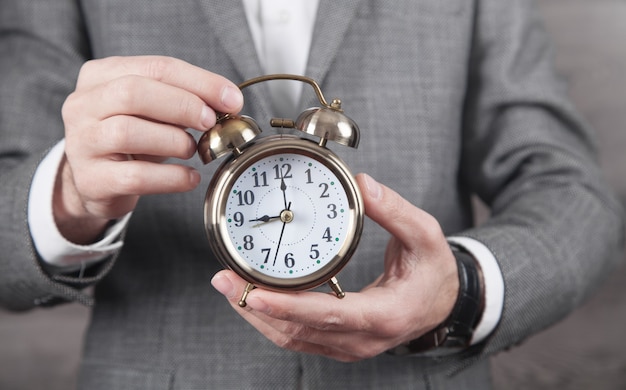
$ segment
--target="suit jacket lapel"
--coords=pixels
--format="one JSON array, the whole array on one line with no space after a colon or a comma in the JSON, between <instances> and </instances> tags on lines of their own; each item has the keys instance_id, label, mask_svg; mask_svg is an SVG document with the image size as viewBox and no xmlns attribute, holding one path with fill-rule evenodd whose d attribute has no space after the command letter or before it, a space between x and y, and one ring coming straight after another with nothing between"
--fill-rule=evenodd
<instances>
[{"instance_id":1,"label":"suit jacket lapel","mask_svg":"<svg viewBox=\"0 0 626 390\"><path fill-rule=\"evenodd\" d=\"M241 79L232 81L238 82L261 75L262 71L245 17L242 1L199 0L207 16L208 22L221 43L223 49L230 58ZM320 0L307 68L306 75L314 79L321 84L342 42L344 36L361 0L348 0L340 2L329 0ZM256 108L267 114L270 110L269 102L265 99L268 95L263 84L250 89L249 93L253 99L247 99L248 102L253 101L258 104ZM310 100L312 94L303 92L303 99Z\"/></svg>"},{"instance_id":2,"label":"suit jacket lapel","mask_svg":"<svg viewBox=\"0 0 626 390\"><path fill-rule=\"evenodd\" d=\"M343 40L343 38L356 12L357 6L362 0L343 1L339 2L331 0L321 0L318 11L310 52L307 69L307 75L321 82L329 68Z\"/></svg>"},{"instance_id":3,"label":"suit jacket lapel","mask_svg":"<svg viewBox=\"0 0 626 390\"><path fill-rule=\"evenodd\" d=\"M245 12L241 1L199 0L207 16L208 22L221 44L223 50L229 57L240 79L231 81L237 83L261 75L262 70L245 16ZM265 85L261 84L244 90L247 96L244 112L260 112L267 115L271 111L269 102L264 97L268 96ZM217 54L223 51L216 50Z\"/></svg>"},{"instance_id":4,"label":"suit jacket lapel","mask_svg":"<svg viewBox=\"0 0 626 390\"><path fill-rule=\"evenodd\" d=\"M218 38L224 50L230 58L234 65L235 69L242 79L232 81L237 82L257 76L261 73L261 69L248 26L246 21L245 14L241 1L200 0L201 3L206 13L209 24Z\"/></svg>"},{"instance_id":5,"label":"suit jacket lapel","mask_svg":"<svg viewBox=\"0 0 626 390\"><path fill-rule=\"evenodd\" d=\"M358 6L362 0L348 0L339 2L331 0L321 0L319 6L307 67L306 75L314 79L321 85L327 73L334 58L339 50L345 34L350 24L356 13ZM310 101L312 95L309 93L302 93L302 102Z\"/></svg>"}]
</instances>

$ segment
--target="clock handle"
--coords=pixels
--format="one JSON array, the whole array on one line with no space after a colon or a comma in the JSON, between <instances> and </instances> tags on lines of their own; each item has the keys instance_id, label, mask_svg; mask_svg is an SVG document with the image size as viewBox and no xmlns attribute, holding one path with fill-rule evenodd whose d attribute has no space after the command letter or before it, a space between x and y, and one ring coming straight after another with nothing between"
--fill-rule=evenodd
<instances>
[{"instance_id":1,"label":"clock handle","mask_svg":"<svg viewBox=\"0 0 626 390\"><path fill-rule=\"evenodd\" d=\"M328 140L350 147L357 148L360 140L360 131L356 123L343 113L341 99L335 99L329 104L324 97L320 87L315 80L305 76L286 74L271 74L250 79L239 84L239 88L243 89L251 85L262 82L274 80L290 80L303 82L308 84L313 88L322 107L316 107L310 108L301 113L295 121L290 119L278 118L273 118L270 123L272 127L293 128L320 138L320 146L325 146Z\"/></svg>"},{"instance_id":2,"label":"clock handle","mask_svg":"<svg viewBox=\"0 0 626 390\"><path fill-rule=\"evenodd\" d=\"M250 79L237 86L242 89L257 83L273 80L291 80L304 82L312 86L322 106L310 108L301 113L295 121L289 119L275 118L269 123L274 127L294 128L320 138L320 146L324 147L328 140L350 147L357 148L360 140L360 131L356 123L344 114L341 105L341 100L335 99L329 104L324 97L320 87L313 79L303 76L287 74L271 74ZM198 143L198 153L204 165L228 153L241 154L241 149L260 134L261 130L253 119L244 115L218 114L216 125L211 129L203 134Z\"/></svg>"},{"instance_id":3,"label":"clock handle","mask_svg":"<svg viewBox=\"0 0 626 390\"><path fill-rule=\"evenodd\" d=\"M238 85L241 90L251 85L262 82L273 80L290 80L303 82L309 84L314 90L321 104L326 107L334 110L341 111L341 101L335 98L331 104L329 104L324 97L320 87L314 80L308 77L304 76L289 74L271 74L267 75L261 76L247 80Z\"/></svg>"}]
</instances>

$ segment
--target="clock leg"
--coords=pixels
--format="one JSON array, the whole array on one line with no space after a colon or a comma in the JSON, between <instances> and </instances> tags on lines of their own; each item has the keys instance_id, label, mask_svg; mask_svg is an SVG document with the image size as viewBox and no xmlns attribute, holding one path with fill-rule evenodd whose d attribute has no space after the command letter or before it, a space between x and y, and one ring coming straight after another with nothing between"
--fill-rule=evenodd
<instances>
[{"instance_id":1,"label":"clock leg","mask_svg":"<svg viewBox=\"0 0 626 390\"><path fill-rule=\"evenodd\" d=\"M336 295L340 299L345 297L345 293L339 284L337 279L335 278L337 277L332 277L328 282L328 283L330 287Z\"/></svg>"},{"instance_id":2,"label":"clock leg","mask_svg":"<svg viewBox=\"0 0 626 390\"><path fill-rule=\"evenodd\" d=\"M248 283L245 288L241 298L238 304L241 308L246 307L247 303L246 304L246 299L250 291L252 291L255 287L252 283Z\"/></svg>"}]
</instances>

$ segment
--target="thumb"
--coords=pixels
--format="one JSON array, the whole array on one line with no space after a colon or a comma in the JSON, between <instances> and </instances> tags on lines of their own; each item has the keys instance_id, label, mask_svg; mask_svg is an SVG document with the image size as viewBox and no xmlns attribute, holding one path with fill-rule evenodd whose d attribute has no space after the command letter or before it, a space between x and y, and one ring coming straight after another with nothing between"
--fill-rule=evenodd
<instances>
[{"instance_id":1,"label":"thumb","mask_svg":"<svg viewBox=\"0 0 626 390\"><path fill-rule=\"evenodd\" d=\"M440 226L434 217L410 203L396 192L384 185L379 183L368 175L363 173L355 176L362 193L366 215L398 239L407 249L414 249L426 245L430 246L435 242L439 242L444 236Z\"/></svg>"}]
</instances>

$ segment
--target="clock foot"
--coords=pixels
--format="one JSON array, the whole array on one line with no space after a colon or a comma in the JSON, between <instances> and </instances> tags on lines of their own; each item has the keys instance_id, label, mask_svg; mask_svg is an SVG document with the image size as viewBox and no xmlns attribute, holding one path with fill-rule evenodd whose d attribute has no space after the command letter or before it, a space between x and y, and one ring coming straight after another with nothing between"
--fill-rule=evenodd
<instances>
[{"instance_id":1,"label":"clock foot","mask_svg":"<svg viewBox=\"0 0 626 390\"><path fill-rule=\"evenodd\" d=\"M246 307L247 303L246 304L246 299L250 291L252 291L255 287L252 283L248 283L245 288L241 298L238 304L241 308Z\"/></svg>"},{"instance_id":2,"label":"clock foot","mask_svg":"<svg viewBox=\"0 0 626 390\"><path fill-rule=\"evenodd\" d=\"M343 298L345 297L345 293L339 284L335 276L328 281L328 284L333 291L339 299Z\"/></svg>"}]
</instances>

